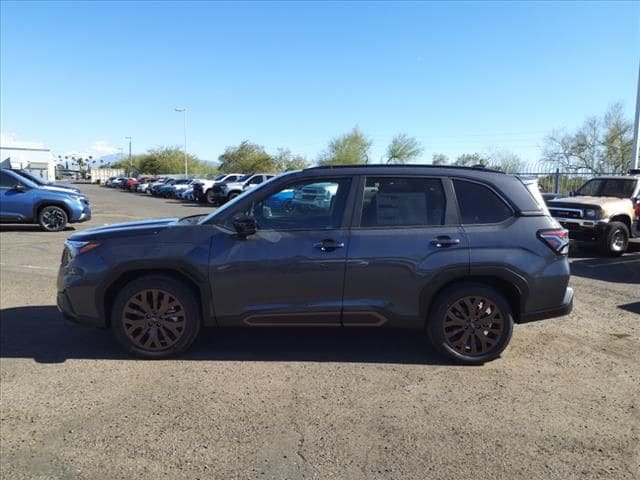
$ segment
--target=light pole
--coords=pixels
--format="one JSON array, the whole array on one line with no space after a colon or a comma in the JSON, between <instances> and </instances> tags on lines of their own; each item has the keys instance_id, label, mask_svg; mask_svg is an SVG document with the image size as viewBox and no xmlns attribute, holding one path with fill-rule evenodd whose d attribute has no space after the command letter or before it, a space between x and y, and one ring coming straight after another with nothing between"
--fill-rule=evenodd
<instances>
[{"instance_id":1,"label":"light pole","mask_svg":"<svg viewBox=\"0 0 640 480\"><path fill-rule=\"evenodd\" d=\"M129 137L125 137L125 139L129 140L129 164L130 170L129 172L131 176L133 170L132 163L132 137L128 136Z\"/></svg>"},{"instance_id":2,"label":"light pole","mask_svg":"<svg viewBox=\"0 0 640 480\"><path fill-rule=\"evenodd\" d=\"M187 111L186 107L176 107L174 111L183 113L183 124L184 146L184 152L185 174L185 178L188 178L188 171L187 148Z\"/></svg>"},{"instance_id":3,"label":"light pole","mask_svg":"<svg viewBox=\"0 0 640 480\"><path fill-rule=\"evenodd\" d=\"M639 134L640 122L640 65L639 67L637 88L636 101L636 106L634 124L634 132L632 149L631 166L632 169L639 169L639 162L638 158L640 153L640 138Z\"/></svg>"}]
</instances>

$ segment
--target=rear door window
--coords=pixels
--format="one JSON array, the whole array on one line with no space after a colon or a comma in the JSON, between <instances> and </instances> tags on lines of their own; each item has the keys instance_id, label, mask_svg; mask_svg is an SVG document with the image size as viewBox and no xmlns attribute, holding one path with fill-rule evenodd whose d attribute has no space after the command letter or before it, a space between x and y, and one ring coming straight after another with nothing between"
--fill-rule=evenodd
<instances>
[{"instance_id":1,"label":"rear door window","mask_svg":"<svg viewBox=\"0 0 640 480\"><path fill-rule=\"evenodd\" d=\"M446 205L446 199L442 183L439 179L431 178L375 177L367 177L364 191L361 223L361 227L416 226L435 226L444 225Z\"/></svg>"},{"instance_id":2,"label":"rear door window","mask_svg":"<svg viewBox=\"0 0 640 480\"><path fill-rule=\"evenodd\" d=\"M496 193L486 186L478 183L464 180L454 179L453 182L461 218L461 223L466 225L499 223L504 221L513 215L513 211Z\"/></svg>"}]
</instances>

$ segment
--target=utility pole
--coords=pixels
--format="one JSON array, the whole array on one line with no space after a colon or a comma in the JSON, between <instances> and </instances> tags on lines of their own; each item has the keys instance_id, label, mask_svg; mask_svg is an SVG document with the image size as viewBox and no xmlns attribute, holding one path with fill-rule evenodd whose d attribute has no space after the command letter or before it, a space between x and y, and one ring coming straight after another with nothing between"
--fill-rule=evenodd
<instances>
[{"instance_id":1,"label":"utility pole","mask_svg":"<svg viewBox=\"0 0 640 480\"><path fill-rule=\"evenodd\" d=\"M638 77L637 88L634 130L633 143L632 147L631 168L634 169L639 169L638 161L638 157L640 153L639 122L640 124L640 65L639 63Z\"/></svg>"},{"instance_id":2,"label":"utility pole","mask_svg":"<svg viewBox=\"0 0 640 480\"><path fill-rule=\"evenodd\" d=\"M187 111L186 107L176 107L174 111L183 113L183 124L184 146L184 156L185 174L185 178L188 178L188 170L187 147Z\"/></svg>"},{"instance_id":3,"label":"utility pole","mask_svg":"<svg viewBox=\"0 0 640 480\"><path fill-rule=\"evenodd\" d=\"M128 156L129 162L129 168L130 166L129 174L131 175L133 171L132 158L132 137L129 136L124 138L129 140L129 158Z\"/></svg>"}]
</instances>

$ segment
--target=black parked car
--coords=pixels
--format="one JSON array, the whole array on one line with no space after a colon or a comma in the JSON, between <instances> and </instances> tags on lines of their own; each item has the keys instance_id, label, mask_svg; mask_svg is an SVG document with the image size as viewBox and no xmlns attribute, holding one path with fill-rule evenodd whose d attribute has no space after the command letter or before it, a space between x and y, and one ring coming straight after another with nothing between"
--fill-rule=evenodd
<instances>
[{"instance_id":1,"label":"black parked car","mask_svg":"<svg viewBox=\"0 0 640 480\"><path fill-rule=\"evenodd\" d=\"M436 349L453 359L475 365L498 357L510 341L513 325L567 314L572 309L573 291L569 286L568 235L547 213L537 187L529 189L518 177L487 169L419 166L365 166L361 167L317 167L283 175L243 194L208 216L140 221L101 227L73 234L66 243L58 278L58 307L67 317L82 323L110 328L127 352L148 358L162 358L182 352L192 344L202 326L304 326L389 327L425 329ZM327 198L308 209L273 208L271 199L285 192L304 192L319 185Z\"/></svg>"}]
</instances>

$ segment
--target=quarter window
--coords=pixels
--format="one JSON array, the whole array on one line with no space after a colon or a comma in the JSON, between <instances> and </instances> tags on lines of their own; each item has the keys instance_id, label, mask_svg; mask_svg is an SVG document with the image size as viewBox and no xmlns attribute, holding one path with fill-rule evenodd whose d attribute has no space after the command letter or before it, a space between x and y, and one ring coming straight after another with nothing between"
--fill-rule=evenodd
<instances>
[{"instance_id":1,"label":"quarter window","mask_svg":"<svg viewBox=\"0 0 640 480\"><path fill-rule=\"evenodd\" d=\"M439 179L427 178L377 177L367 177L364 193L361 222L361 227L414 226L435 226L444 224L446 199L442 184Z\"/></svg>"},{"instance_id":2,"label":"quarter window","mask_svg":"<svg viewBox=\"0 0 640 480\"><path fill-rule=\"evenodd\" d=\"M351 180L350 178L338 179L332 178L324 180L320 179L309 180L290 185L253 204L251 213L255 219L259 230L302 230L333 229L341 227Z\"/></svg>"},{"instance_id":3,"label":"quarter window","mask_svg":"<svg viewBox=\"0 0 640 480\"><path fill-rule=\"evenodd\" d=\"M499 223L512 216L512 211L510 207L491 190L485 186L477 183L461 180L453 180L455 190L461 217L462 224L486 224Z\"/></svg>"}]
</instances>

